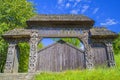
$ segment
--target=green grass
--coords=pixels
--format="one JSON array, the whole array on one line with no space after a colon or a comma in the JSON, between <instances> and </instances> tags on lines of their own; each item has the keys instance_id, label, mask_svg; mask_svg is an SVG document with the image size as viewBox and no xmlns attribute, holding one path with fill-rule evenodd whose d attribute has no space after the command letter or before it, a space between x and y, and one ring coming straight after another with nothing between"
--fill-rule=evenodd
<instances>
[{"instance_id":1,"label":"green grass","mask_svg":"<svg viewBox=\"0 0 120 80\"><path fill-rule=\"evenodd\" d=\"M120 54L116 54L118 55L115 55L115 60L117 69L118 68L120 68Z\"/></svg>"},{"instance_id":2,"label":"green grass","mask_svg":"<svg viewBox=\"0 0 120 80\"><path fill-rule=\"evenodd\" d=\"M74 70L68 71L57 73L49 73L51 72L47 73L43 72L39 74L38 73L35 77L35 80L120 80L120 55L115 55L116 65L116 67L112 68L103 68L105 69L101 68L90 70Z\"/></svg>"}]
</instances>

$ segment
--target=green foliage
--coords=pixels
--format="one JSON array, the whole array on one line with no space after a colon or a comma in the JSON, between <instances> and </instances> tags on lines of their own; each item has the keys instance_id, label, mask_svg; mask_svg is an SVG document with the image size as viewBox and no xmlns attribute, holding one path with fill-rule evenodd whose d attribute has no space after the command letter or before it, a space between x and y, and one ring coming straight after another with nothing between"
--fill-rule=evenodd
<instances>
[{"instance_id":1,"label":"green foliage","mask_svg":"<svg viewBox=\"0 0 120 80\"><path fill-rule=\"evenodd\" d=\"M6 56L8 44L3 40L1 36L2 36L2 35L6 30L7 28L8 30L7 25L8 24L2 23L0 25L0 72L3 72L4 67L6 59Z\"/></svg>"},{"instance_id":2,"label":"green foliage","mask_svg":"<svg viewBox=\"0 0 120 80\"><path fill-rule=\"evenodd\" d=\"M79 48L80 46L80 40L77 38L63 38L61 39L69 43L74 45L75 46Z\"/></svg>"},{"instance_id":3,"label":"green foliage","mask_svg":"<svg viewBox=\"0 0 120 80\"><path fill-rule=\"evenodd\" d=\"M61 38L61 40L62 40L71 44L79 48L80 48L81 44L80 46L81 41L77 38ZM59 38L55 39L53 38L54 41L56 41L60 40Z\"/></svg>"},{"instance_id":4,"label":"green foliage","mask_svg":"<svg viewBox=\"0 0 120 80\"><path fill-rule=\"evenodd\" d=\"M39 43L38 46L38 50L39 50L45 46L41 43Z\"/></svg>"},{"instance_id":5,"label":"green foliage","mask_svg":"<svg viewBox=\"0 0 120 80\"><path fill-rule=\"evenodd\" d=\"M28 43L20 43L18 44L20 52L19 57L19 72L27 72L28 70L29 57L30 47Z\"/></svg>"},{"instance_id":6,"label":"green foliage","mask_svg":"<svg viewBox=\"0 0 120 80\"><path fill-rule=\"evenodd\" d=\"M120 70L120 54L115 54L115 56L116 68L119 68Z\"/></svg>"},{"instance_id":7,"label":"green foliage","mask_svg":"<svg viewBox=\"0 0 120 80\"><path fill-rule=\"evenodd\" d=\"M22 28L26 27L26 20L33 16L35 14L33 6L30 2L27 2L27 0L0 0L0 72L3 72L5 62L7 50L7 44L3 39L1 36L7 31L15 28Z\"/></svg>"},{"instance_id":8,"label":"green foliage","mask_svg":"<svg viewBox=\"0 0 120 80\"><path fill-rule=\"evenodd\" d=\"M4 67L6 59L7 50L8 46L6 45L8 45L2 38L0 41L0 72L3 72Z\"/></svg>"},{"instance_id":9,"label":"green foliage","mask_svg":"<svg viewBox=\"0 0 120 80\"><path fill-rule=\"evenodd\" d=\"M19 58L19 72L27 72L28 70L29 57L30 49L30 45L29 44L24 42L25 43L19 43L18 46L20 51ZM39 49L43 48L43 44L41 43L38 44L38 49Z\"/></svg>"},{"instance_id":10,"label":"green foliage","mask_svg":"<svg viewBox=\"0 0 120 80\"><path fill-rule=\"evenodd\" d=\"M118 38L114 41L113 46L115 55L116 54L120 54L120 32Z\"/></svg>"},{"instance_id":11,"label":"green foliage","mask_svg":"<svg viewBox=\"0 0 120 80\"><path fill-rule=\"evenodd\" d=\"M25 27L26 25L26 23L25 23L27 19L29 19L32 15L33 17L34 11L33 13L34 10L33 5L29 2L26 1L28 0L0 0L0 23L4 23L7 24L8 29L13 29L17 27Z\"/></svg>"}]
</instances>

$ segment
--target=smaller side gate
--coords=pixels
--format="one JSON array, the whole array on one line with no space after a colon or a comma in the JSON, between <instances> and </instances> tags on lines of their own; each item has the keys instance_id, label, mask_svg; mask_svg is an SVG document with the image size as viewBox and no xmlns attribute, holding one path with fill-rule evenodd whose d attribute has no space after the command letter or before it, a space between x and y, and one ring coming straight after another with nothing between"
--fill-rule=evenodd
<instances>
[{"instance_id":1,"label":"smaller side gate","mask_svg":"<svg viewBox=\"0 0 120 80\"><path fill-rule=\"evenodd\" d=\"M108 59L109 61L107 52L106 47L103 43L102 43L93 43L91 47L92 47L92 53L91 53L93 57L94 55L94 66L97 67L107 67L108 65Z\"/></svg>"},{"instance_id":2,"label":"smaller side gate","mask_svg":"<svg viewBox=\"0 0 120 80\"><path fill-rule=\"evenodd\" d=\"M57 72L67 70L77 69L81 69L85 68L85 61L84 52L81 50L73 46L72 45L65 42L61 40L47 47L42 49L39 51L38 52L38 60L37 71L52 71Z\"/></svg>"}]
</instances>

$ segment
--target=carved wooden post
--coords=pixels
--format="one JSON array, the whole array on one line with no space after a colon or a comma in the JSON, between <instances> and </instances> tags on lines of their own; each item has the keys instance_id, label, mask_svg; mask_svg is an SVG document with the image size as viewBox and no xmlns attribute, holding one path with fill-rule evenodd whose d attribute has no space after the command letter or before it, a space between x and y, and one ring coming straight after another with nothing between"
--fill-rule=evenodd
<instances>
[{"instance_id":1,"label":"carved wooden post","mask_svg":"<svg viewBox=\"0 0 120 80\"><path fill-rule=\"evenodd\" d=\"M111 42L107 42L106 44L105 42L107 51L108 57L108 66L110 67L115 66L114 55L112 44Z\"/></svg>"},{"instance_id":2,"label":"carved wooden post","mask_svg":"<svg viewBox=\"0 0 120 80\"><path fill-rule=\"evenodd\" d=\"M39 32L33 31L31 35L30 44L30 48L29 61L29 68L28 72L35 72L36 71L37 63L37 45L39 41L39 40L38 36L39 38L38 33Z\"/></svg>"},{"instance_id":3,"label":"carved wooden post","mask_svg":"<svg viewBox=\"0 0 120 80\"><path fill-rule=\"evenodd\" d=\"M19 52L18 49L18 45L15 46L15 51L14 64L13 69L13 73L18 73L19 65L19 55L18 57Z\"/></svg>"},{"instance_id":4,"label":"carved wooden post","mask_svg":"<svg viewBox=\"0 0 120 80\"><path fill-rule=\"evenodd\" d=\"M16 43L10 43L8 49L7 57L5 66L4 73L17 73L18 71L18 60L16 47Z\"/></svg>"},{"instance_id":5,"label":"carved wooden post","mask_svg":"<svg viewBox=\"0 0 120 80\"><path fill-rule=\"evenodd\" d=\"M83 37L81 38L85 46L85 65L87 69L91 69L94 68L93 60L93 56L91 54L91 47L89 43L89 36L88 31L84 31Z\"/></svg>"}]
</instances>

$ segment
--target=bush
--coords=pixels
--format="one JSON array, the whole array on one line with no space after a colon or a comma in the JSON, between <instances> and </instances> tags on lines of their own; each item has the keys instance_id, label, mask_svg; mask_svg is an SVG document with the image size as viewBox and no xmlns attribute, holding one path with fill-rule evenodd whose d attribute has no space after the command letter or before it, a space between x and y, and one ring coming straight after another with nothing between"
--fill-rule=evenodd
<instances>
[{"instance_id":1,"label":"bush","mask_svg":"<svg viewBox=\"0 0 120 80\"><path fill-rule=\"evenodd\" d=\"M19 46L20 53L19 54L19 72L27 72L28 70L29 57L30 47L28 43L19 43L18 47Z\"/></svg>"}]
</instances>

